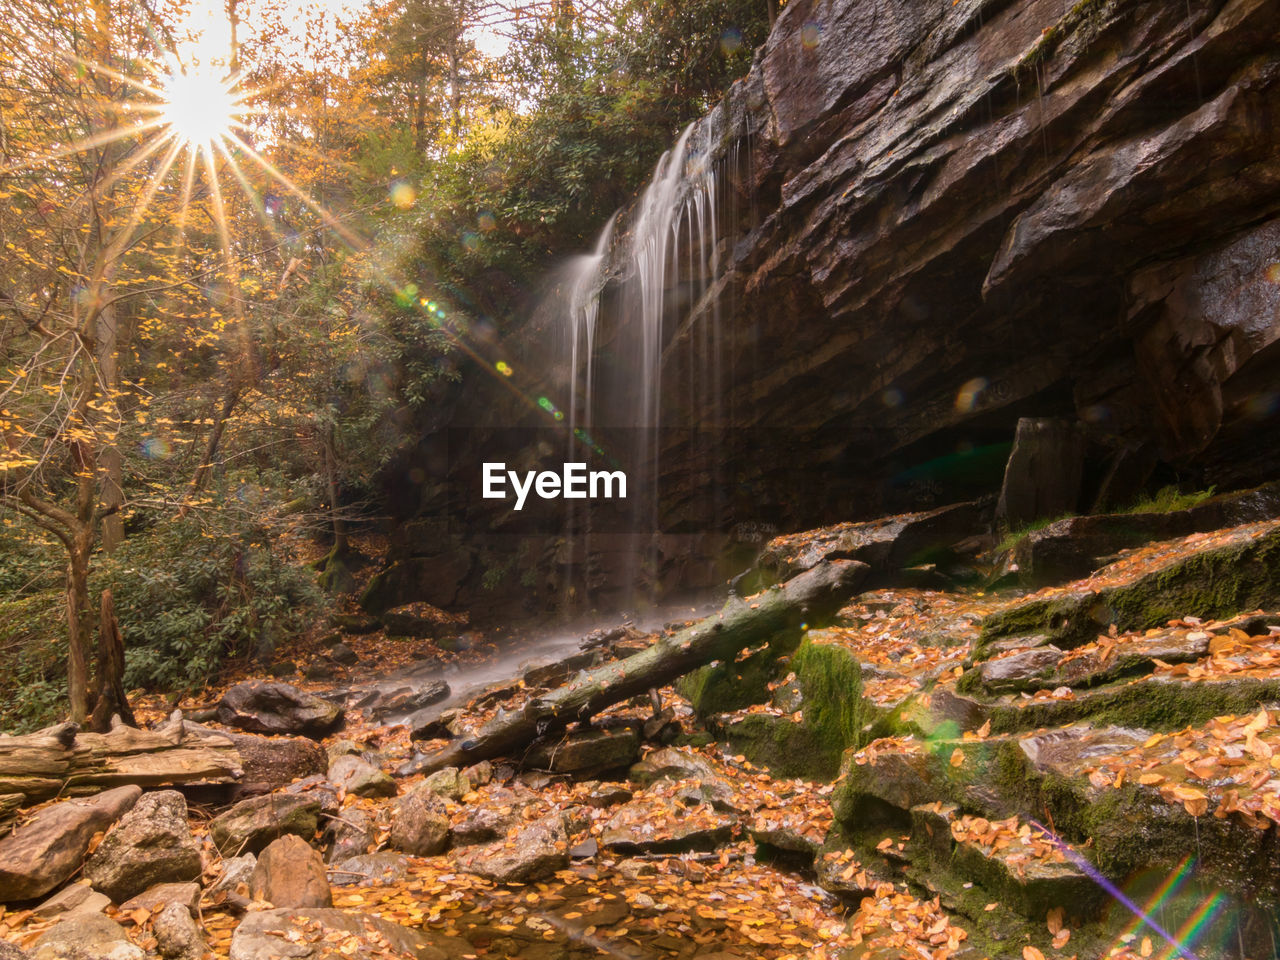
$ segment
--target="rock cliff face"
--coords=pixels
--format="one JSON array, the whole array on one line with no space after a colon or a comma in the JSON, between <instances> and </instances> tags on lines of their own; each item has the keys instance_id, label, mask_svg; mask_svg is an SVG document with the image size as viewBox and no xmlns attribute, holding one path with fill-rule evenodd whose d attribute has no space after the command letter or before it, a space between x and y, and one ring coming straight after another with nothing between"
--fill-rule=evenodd
<instances>
[{"instance_id":1,"label":"rock cliff face","mask_svg":"<svg viewBox=\"0 0 1280 960\"><path fill-rule=\"evenodd\" d=\"M1280 465L1280 3L1268 0L987 0L791 0L748 74L690 134L698 169L720 170L714 278L700 288L676 277L661 328L661 420L664 425L731 427L713 457L736 480L719 528L760 520L784 529L932 506L995 492L1019 417L1055 417L1077 422L1089 445L1080 509L1088 509L1107 476L1111 503L1133 494L1152 475L1226 488L1274 478ZM620 369L629 353L624 248L642 217L625 210L617 221L597 329L596 391L636 389ZM431 592L465 604L496 564L479 548L432 538ZM562 546L535 543L510 584L572 579ZM663 479L686 512L707 483L692 460L663 455ZM668 548L652 578L695 583L724 575L714 564L691 574L685 548ZM686 383L716 384L716 403L694 407ZM511 410L507 423L529 415L498 393L473 407ZM400 496L422 515L429 496L411 489ZM597 585L636 570L597 568ZM434 570L465 571L444 585Z\"/></svg>"},{"instance_id":2,"label":"rock cliff face","mask_svg":"<svg viewBox=\"0 0 1280 960\"><path fill-rule=\"evenodd\" d=\"M961 0L954 4L922 4L908 0L800 0L789 5L750 73L719 109L724 151L738 137L749 141L751 162L739 166L734 187L749 210L717 289L690 314L666 352L675 367L713 304L724 313L731 379L726 400L738 427L792 426L811 454L807 469L826 472L837 490L853 491L940 456L1011 439L1018 416L1064 415L1081 420L1101 450L1140 447L1187 477L1225 484L1258 479L1275 470L1275 446L1256 442L1260 430L1275 436L1280 357L1280 134L1273 117L1280 98L1280 7L1265 0L1194 0L1190 5L1136 0ZM865 489L843 506L846 513L882 507Z\"/></svg>"}]
</instances>

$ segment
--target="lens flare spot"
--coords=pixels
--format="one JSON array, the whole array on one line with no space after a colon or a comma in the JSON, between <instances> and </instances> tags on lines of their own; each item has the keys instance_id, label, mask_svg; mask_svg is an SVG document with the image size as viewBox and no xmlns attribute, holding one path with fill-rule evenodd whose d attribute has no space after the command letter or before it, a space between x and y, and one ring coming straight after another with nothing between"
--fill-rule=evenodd
<instances>
[{"instance_id":1,"label":"lens flare spot","mask_svg":"<svg viewBox=\"0 0 1280 960\"><path fill-rule=\"evenodd\" d=\"M479 249L480 245L480 239L479 235L470 231L462 233L461 242L463 247L469 251L473 252Z\"/></svg>"},{"instance_id":2,"label":"lens flare spot","mask_svg":"<svg viewBox=\"0 0 1280 960\"><path fill-rule=\"evenodd\" d=\"M895 388L889 388L881 393L881 400L884 406L891 409L900 407L905 400L901 391Z\"/></svg>"},{"instance_id":3,"label":"lens flare spot","mask_svg":"<svg viewBox=\"0 0 1280 960\"><path fill-rule=\"evenodd\" d=\"M146 458L154 460L161 460L169 458L172 453L172 448L168 441L161 438L152 437L144 440L140 443L141 452Z\"/></svg>"},{"instance_id":4,"label":"lens flare spot","mask_svg":"<svg viewBox=\"0 0 1280 960\"><path fill-rule=\"evenodd\" d=\"M477 218L477 225L482 232L490 232L496 229L496 220L493 214L486 211L479 214Z\"/></svg>"},{"instance_id":5,"label":"lens flare spot","mask_svg":"<svg viewBox=\"0 0 1280 960\"><path fill-rule=\"evenodd\" d=\"M1267 282L1280 285L1280 261L1272 264L1265 270L1264 275Z\"/></svg>"},{"instance_id":6,"label":"lens flare spot","mask_svg":"<svg viewBox=\"0 0 1280 960\"><path fill-rule=\"evenodd\" d=\"M729 56L741 48L743 44L743 38L742 31L736 27L727 27L722 33L720 40L721 51L725 56Z\"/></svg>"},{"instance_id":7,"label":"lens flare spot","mask_svg":"<svg viewBox=\"0 0 1280 960\"><path fill-rule=\"evenodd\" d=\"M403 180L397 180L392 183L388 192L389 199L396 207L402 210L407 210L416 202L417 192L411 184Z\"/></svg>"},{"instance_id":8,"label":"lens flare spot","mask_svg":"<svg viewBox=\"0 0 1280 960\"><path fill-rule=\"evenodd\" d=\"M956 397L955 404L956 411L960 413L970 413L976 409L981 395L987 388L989 384L984 377L976 377L963 384Z\"/></svg>"},{"instance_id":9,"label":"lens flare spot","mask_svg":"<svg viewBox=\"0 0 1280 960\"><path fill-rule=\"evenodd\" d=\"M497 361L496 368L504 377L510 377L513 373L513 368L504 361Z\"/></svg>"},{"instance_id":10,"label":"lens flare spot","mask_svg":"<svg viewBox=\"0 0 1280 960\"><path fill-rule=\"evenodd\" d=\"M822 29L819 23L815 21L807 21L801 29L800 36L802 47L807 50L811 50L816 49L821 40Z\"/></svg>"},{"instance_id":11,"label":"lens flare spot","mask_svg":"<svg viewBox=\"0 0 1280 960\"><path fill-rule=\"evenodd\" d=\"M1280 409L1280 392L1272 390L1259 393L1252 396L1245 402L1244 410L1247 417L1254 420L1265 420L1275 415Z\"/></svg>"}]
</instances>

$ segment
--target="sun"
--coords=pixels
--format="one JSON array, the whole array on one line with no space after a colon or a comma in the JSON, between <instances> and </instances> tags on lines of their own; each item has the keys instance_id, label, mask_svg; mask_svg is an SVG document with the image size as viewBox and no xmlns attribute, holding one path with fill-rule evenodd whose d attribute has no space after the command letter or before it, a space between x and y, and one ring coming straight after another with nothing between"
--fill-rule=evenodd
<instances>
[{"instance_id":1,"label":"sun","mask_svg":"<svg viewBox=\"0 0 1280 960\"><path fill-rule=\"evenodd\" d=\"M240 120L241 103L233 82L211 72L174 70L162 83L161 119L173 136L189 145L202 146L217 142L232 133Z\"/></svg>"}]
</instances>

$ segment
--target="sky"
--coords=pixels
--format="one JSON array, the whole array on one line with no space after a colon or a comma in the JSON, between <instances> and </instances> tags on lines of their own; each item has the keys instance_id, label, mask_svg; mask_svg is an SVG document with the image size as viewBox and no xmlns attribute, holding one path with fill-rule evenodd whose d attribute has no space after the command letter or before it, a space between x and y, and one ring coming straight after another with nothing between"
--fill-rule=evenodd
<instances>
[{"instance_id":1,"label":"sky","mask_svg":"<svg viewBox=\"0 0 1280 960\"><path fill-rule=\"evenodd\" d=\"M192 0L185 23L179 33L188 33L199 38L194 43L181 45L179 51L184 61L193 58L200 60L225 59L230 43L230 26L226 17L224 0ZM340 18L359 12L367 4L367 0L269 0L275 6L284 6L284 22L302 25L318 11L324 11ZM492 30L477 31L473 38L481 53L490 57L499 56L506 51L507 41ZM252 18L256 0L241 0L242 33ZM297 46L301 52L302 45L299 39Z\"/></svg>"}]
</instances>

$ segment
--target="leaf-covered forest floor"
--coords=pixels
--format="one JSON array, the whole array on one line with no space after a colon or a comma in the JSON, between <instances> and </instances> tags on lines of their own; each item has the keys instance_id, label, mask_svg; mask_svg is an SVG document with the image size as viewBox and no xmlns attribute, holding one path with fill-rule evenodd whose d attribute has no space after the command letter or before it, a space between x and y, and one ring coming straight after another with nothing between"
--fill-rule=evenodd
<instances>
[{"instance_id":1,"label":"leaf-covered forest floor","mask_svg":"<svg viewBox=\"0 0 1280 960\"><path fill-rule=\"evenodd\" d=\"M1280 614L1250 603L1277 573L1271 546L1280 540L1280 523L1271 521L1131 549L1085 580L1037 591L884 587L858 596L824 629L750 651L649 697L615 706L593 721L596 730L637 729L662 718L635 752L573 769L577 731L545 751L475 766L439 792L455 840L437 856L414 856L392 851L393 797L362 796L336 786L332 819L372 823L365 849L384 852L366 876L331 862L334 907L419 929L444 957L892 958L1265 956L1279 898L1275 837L1280 824ZM319 693L425 668L510 663L507 679L423 729L465 736L559 682L556 668L520 672L506 639L433 613L450 628L447 642L343 632L354 665L332 664L333 632L326 624L278 651L286 682ZM355 752L392 776L401 798L428 780L401 768L436 744L412 740L409 726L348 709L345 726L322 741L332 759ZM214 808L192 803L189 811L205 860L200 918L212 954L227 957L245 910L264 908L242 884L214 892L226 864L209 834ZM299 955L399 957L384 939L299 923L271 932ZM551 845L554 864L523 882L497 882L489 859L524 855L530 827L561 815L568 831ZM0 918L5 939L30 947L56 922L11 906ZM151 909L106 908L143 950L156 949ZM153 696L136 704L143 724L162 721L172 704ZM218 699L221 688L179 705L188 712ZM253 674L243 665L222 678L227 688ZM330 675L308 680L307 667L324 659ZM480 822L496 826L491 840L475 843Z\"/></svg>"}]
</instances>

